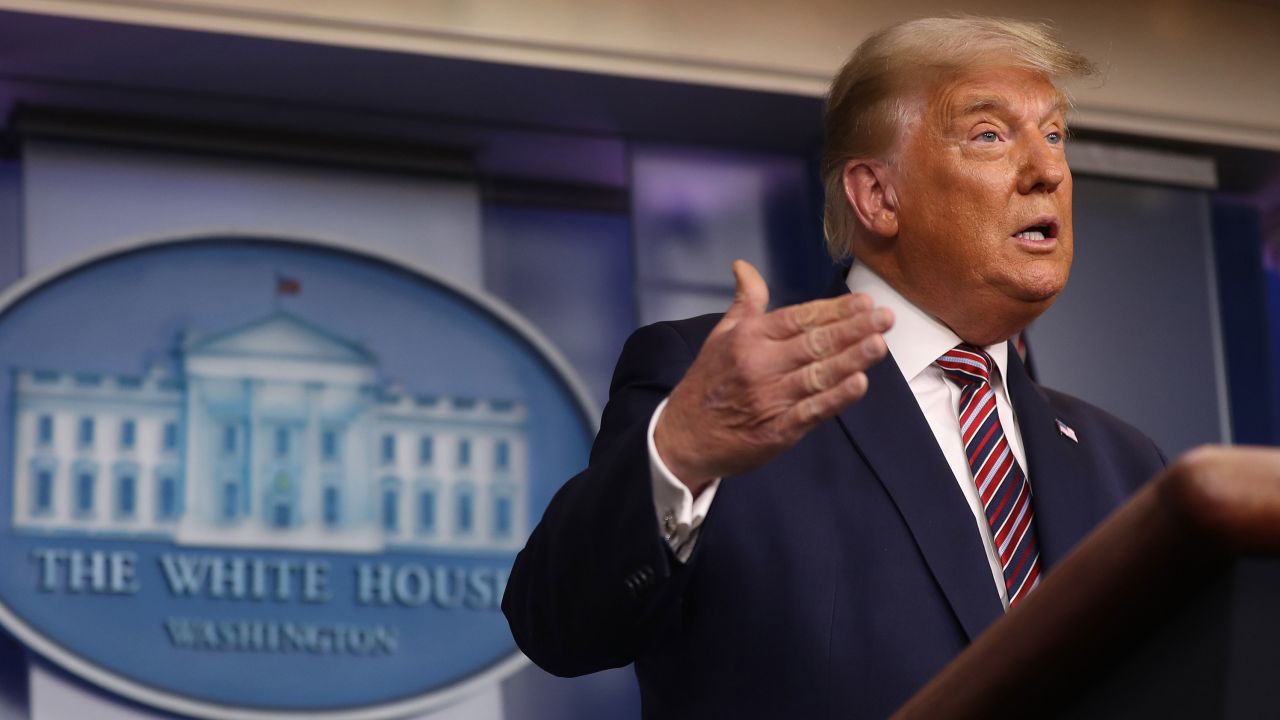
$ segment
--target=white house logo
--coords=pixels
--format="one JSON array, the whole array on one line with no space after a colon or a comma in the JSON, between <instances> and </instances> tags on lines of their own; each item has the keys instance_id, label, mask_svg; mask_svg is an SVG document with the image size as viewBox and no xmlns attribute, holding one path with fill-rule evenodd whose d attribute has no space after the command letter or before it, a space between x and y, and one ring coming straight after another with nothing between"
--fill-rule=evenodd
<instances>
[{"instance_id":1,"label":"white house logo","mask_svg":"<svg viewBox=\"0 0 1280 720\"><path fill-rule=\"evenodd\" d=\"M0 301L0 355L7 367L8 430L0 439L11 486L0 497L0 555L9 570L0 575L0 621L35 650L112 690L173 710L212 717L267 717L282 713L374 717L430 709L518 667L519 659L498 608L511 560L559 482L583 462L591 432L587 413L558 361L506 311L404 268L328 246L244 238L155 244L101 257L24 286Z\"/></svg>"},{"instance_id":2,"label":"white house logo","mask_svg":"<svg viewBox=\"0 0 1280 720\"><path fill-rule=\"evenodd\" d=\"M49 369L17 370L15 384L14 526L93 535L155 536L188 545L378 552L389 546L513 550L523 545L526 511L525 407L507 400L416 395L379 382L375 357L367 350L292 314L278 311L248 325L209 337L187 336L177 350L181 371L175 378L156 368L137 375L110 375L94 372L64 373Z\"/></svg>"}]
</instances>

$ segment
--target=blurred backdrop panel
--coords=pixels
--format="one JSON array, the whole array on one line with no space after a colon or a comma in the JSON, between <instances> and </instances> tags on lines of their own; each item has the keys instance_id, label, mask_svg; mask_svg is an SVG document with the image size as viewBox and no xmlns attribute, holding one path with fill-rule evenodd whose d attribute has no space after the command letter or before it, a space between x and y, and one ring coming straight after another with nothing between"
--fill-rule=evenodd
<instances>
[{"instance_id":1,"label":"blurred backdrop panel","mask_svg":"<svg viewBox=\"0 0 1280 720\"><path fill-rule=\"evenodd\" d=\"M170 152L78 142L31 140L23 146L24 247L25 273L39 272L91 250L113 243L199 234L236 233L348 241L385 255L432 269L469 286L478 287L481 279L480 197L476 182L442 180L419 176L193 152Z\"/></svg>"},{"instance_id":2,"label":"blurred backdrop panel","mask_svg":"<svg viewBox=\"0 0 1280 720\"><path fill-rule=\"evenodd\" d=\"M508 302L541 329L563 352L582 378L598 407L604 407L614 361L636 320L636 306L633 288L634 268L629 218L625 214L564 208L529 207L509 204L486 204L483 216L484 281L486 289Z\"/></svg>"},{"instance_id":3,"label":"blurred backdrop panel","mask_svg":"<svg viewBox=\"0 0 1280 720\"><path fill-rule=\"evenodd\" d=\"M736 258L752 262L770 281L773 306L809 298L833 272L821 246L819 200L814 197L811 168L804 157L646 144L632 145L631 175L641 322L723 312L734 297L734 279L729 269Z\"/></svg>"},{"instance_id":4,"label":"blurred backdrop panel","mask_svg":"<svg viewBox=\"0 0 1280 720\"><path fill-rule=\"evenodd\" d=\"M1226 359L1226 375L1233 441L1242 444L1280 444L1280 426L1277 422L1277 374L1279 370L1275 345L1278 336L1272 329L1273 323L1280 322L1280 307L1267 297L1275 275L1267 266L1267 252L1259 252L1259 238L1266 237L1265 220L1255 204L1238 197L1218 196L1212 201L1212 221L1219 302L1219 315L1222 324Z\"/></svg>"},{"instance_id":5,"label":"blurred backdrop panel","mask_svg":"<svg viewBox=\"0 0 1280 720\"><path fill-rule=\"evenodd\" d=\"M22 269L23 228L22 211L22 166L17 160L0 158L0 288L6 287L21 276Z\"/></svg>"},{"instance_id":6,"label":"blurred backdrop panel","mask_svg":"<svg viewBox=\"0 0 1280 720\"><path fill-rule=\"evenodd\" d=\"M1039 379L1050 387L1064 389L1114 413L1149 434L1171 457L1201 443L1229 441L1231 433L1211 228L1209 192L1199 189L1078 175L1075 184L1075 257L1069 285L1055 305L1031 327L1029 337Z\"/></svg>"}]
</instances>

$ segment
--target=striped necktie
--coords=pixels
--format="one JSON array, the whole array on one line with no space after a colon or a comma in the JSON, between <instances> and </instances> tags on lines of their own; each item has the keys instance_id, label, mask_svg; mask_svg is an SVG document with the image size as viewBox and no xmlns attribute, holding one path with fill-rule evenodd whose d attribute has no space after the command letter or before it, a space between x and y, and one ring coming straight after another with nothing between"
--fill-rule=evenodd
<instances>
[{"instance_id":1,"label":"striped necktie","mask_svg":"<svg viewBox=\"0 0 1280 720\"><path fill-rule=\"evenodd\" d=\"M963 343L936 360L948 379L960 388L959 421L967 458L1001 563L1010 606L1014 605L1038 584L1040 577L1040 560L1033 515L1031 487L1010 448L1001 425L990 380L992 360L983 350Z\"/></svg>"}]
</instances>

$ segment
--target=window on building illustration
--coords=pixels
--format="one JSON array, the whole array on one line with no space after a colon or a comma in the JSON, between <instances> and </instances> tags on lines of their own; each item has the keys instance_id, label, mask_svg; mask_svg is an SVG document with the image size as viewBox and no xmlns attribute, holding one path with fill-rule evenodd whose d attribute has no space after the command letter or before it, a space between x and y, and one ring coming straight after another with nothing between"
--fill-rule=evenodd
<instances>
[{"instance_id":1,"label":"window on building illustration","mask_svg":"<svg viewBox=\"0 0 1280 720\"><path fill-rule=\"evenodd\" d=\"M222 512L222 516L225 521L229 521L233 520L238 516L239 506L239 483L233 481L223 483Z\"/></svg>"},{"instance_id":2,"label":"window on building illustration","mask_svg":"<svg viewBox=\"0 0 1280 720\"><path fill-rule=\"evenodd\" d=\"M116 515L122 518L132 518L136 512L136 477L134 473L126 471L120 473L117 479L116 496Z\"/></svg>"},{"instance_id":3,"label":"window on building illustration","mask_svg":"<svg viewBox=\"0 0 1280 720\"><path fill-rule=\"evenodd\" d=\"M324 488L323 497L323 521L326 526L331 527L336 527L340 521L340 488L334 485L329 485Z\"/></svg>"},{"instance_id":4,"label":"window on building illustration","mask_svg":"<svg viewBox=\"0 0 1280 720\"><path fill-rule=\"evenodd\" d=\"M280 427L275 430L274 440L275 456L278 458L288 458L290 451L290 433L288 427Z\"/></svg>"},{"instance_id":5,"label":"window on building illustration","mask_svg":"<svg viewBox=\"0 0 1280 720\"><path fill-rule=\"evenodd\" d=\"M470 486L459 486L456 491L456 529L459 534L466 534L471 532L474 526L474 494Z\"/></svg>"},{"instance_id":6,"label":"window on building illustration","mask_svg":"<svg viewBox=\"0 0 1280 720\"><path fill-rule=\"evenodd\" d=\"M339 459L338 438L338 433L336 429L329 428L323 431L321 437L321 456L323 461L328 462L334 462Z\"/></svg>"},{"instance_id":7,"label":"window on building illustration","mask_svg":"<svg viewBox=\"0 0 1280 720\"><path fill-rule=\"evenodd\" d=\"M392 484L386 484L383 489L382 496L381 519L383 529L388 532L395 532L398 528L398 489Z\"/></svg>"},{"instance_id":8,"label":"window on building illustration","mask_svg":"<svg viewBox=\"0 0 1280 720\"><path fill-rule=\"evenodd\" d=\"M434 488L424 488L419 491L418 502L419 530L424 533L434 533L436 530L436 493Z\"/></svg>"},{"instance_id":9,"label":"window on building illustration","mask_svg":"<svg viewBox=\"0 0 1280 720\"><path fill-rule=\"evenodd\" d=\"M462 439L458 441L457 452L457 467L462 468L470 467L471 463L471 442L467 439Z\"/></svg>"},{"instance_id":10,"label":"window on building illustration","mask_svg":"<svg viewBox=\"0 0 1280 720\"><path fill-rule=\"evenodd\" d=\"M291 527L293 520L293 511L292 504L283 498L277 498L272 513L271 518L273 527L281 529Z\"/></svg>"},{"instance_id":11,"label":"window on building illustration","mask_svg":"<svg viewBox=\"0 0 1280 720\"><path fill-rule=\"evenodd\" d=\"M221 450L223 455L231 456L236 454L238 445L238 436L236 424L231 423L226 423L222 425L221 440Z\"/></svg>"},{"instance_id":12,"label":"window on building illustration","mask_svg":"<svg viewBox=\"0 0 1280 720\"><path fill-rule=\"evenodd\" d=\"M53 444L54 426L53 417L49 415L40 415L37 421L37 444L41 446L49 446Z\"/></svg>"},{"instance_id":13,"label":"window on building illustration","mask_svg":"<svg viewBox=\"0 0 1280 720\"><path fill-rule=\"evenodd\" d=\"M162 521L168 521L176 519L178 515L178 497L177 478L171 474L165 474L160 476L158 483L158 489L157 518Z\"/></svg>"},{"instance_id":14,"label":"window on building illustration","mask_svg":"<svg viewBox=\"0 0 1280 720\"><path fill-rule=\"evenodd\" d=\"M120 448L123 450L130 450L134 449L136 442L136 422L132 419L126 419L122 421L120 429Z\"/></svg>"},{"instance_id":15,"label":"window on building illustration","mask_svg":"<svg viewBox=\"0 0 1280 720\"><path fill-rule=\"evenodd\" d=\"M95 478L95 473L89 469L81 469L76 472L75 497L75 511L77 515L83 516L92 514Z\"/></svg>"},{"instance_id":16,"label":"window on building illustration","mask_svg":"<svg viewBox=\"0 0 1280 720\"><path fill-rule=\"evenodd\" d=\"M509 469L510 461L510 452L509 443L505 440L500 440L495 443L494 454L494 464L496 469L500 471L505 471Z\"/></svg>"},{"instance_id":17,"label":"window on building illustration","mask_svg":"<svg viewBox=\"0 0 1280 720\"><path fill-rule=\"evenodd\" d=\"M381 461L385 464L392 464L395 462L396 448L396 439L394 434L386 434L382 436L381 447Z\"/></svg>"},{"instance_id":18,"label":"window on building illustration","mask_svg":"<svg viewBox=\"0 0 1280 720\"><path fill-rule=\"evenodd\" d=\"M93 447L94 439L94 419L90 417L82 417L79 423L79 437L78 435L79 445L83 448Z\"/></svg>"},{"instance_id":19,"label":"window on building illustration","mask_svg":"<svg viewBox=\"0 0 1280 720\"><path fill-rule=\"evenodd\" d=\"M281 529L291 527L295 521L294 499L296 495L295 478L291 472L285 469L278 469L272 481L271 496L267 510L269 514L267 519L273 527Z\"/></svg>"},{"instance_id":20,"label":"window on building illustration","mask_svg":"<svg viewBox=\"0 0 1280 720\"><path fill-rule=\"evenodd\" d=\"M433 437L429 436L421 436L419 444L419 463L425 465L433 463L434 447Z\"/></svg>"},{"instance_id":21,"label":"window on building illustration","mask_svg":"<svg viewBox=\"0 0 1280 720\"><path fill-rule=\"evenodd\" d=\"M503 538L511 536L512 531L512 512L513 500L509 494L499 494L494 499L493 533L495 537Z\"/></svg>"},{"instance_id":22,"label":"window on building illustration","mask_svg":"<svg viewBox=\"0 0 1280 720\"><path fill-rule=\"evenodd\" d=\"M33 514L48 514L53 512L54 482L54 473L52 469L41 467L34 470Z\"/></svg>"},{"instance_id":23,"label":"window on building illustration","mask_svg":"<svg viewBox=\"0 0 1280 720\"><path fill-rule=\"evenodd\" d=\"M168 422L164 424L163 433L163 449L166 451L176 451L178 447L178 426L176 422Z\"/></svg>"}]
</instances>

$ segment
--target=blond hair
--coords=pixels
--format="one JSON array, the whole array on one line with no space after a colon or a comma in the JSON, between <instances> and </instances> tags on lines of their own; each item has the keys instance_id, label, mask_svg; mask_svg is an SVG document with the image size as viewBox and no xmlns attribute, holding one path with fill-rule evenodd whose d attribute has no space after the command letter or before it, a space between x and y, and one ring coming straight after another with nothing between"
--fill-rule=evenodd
<instances>
[{"instance_id":1,"label":"blond hair","mask_svg":"<svg viewBox=\"0 0 1280 720\"><path fill-rule=\"evenodd\" d=\"M1062 79L1092 75L1096 68L1087 58L1063 45L1045 24L999 18L959 17L918 19L897 24L872 34L857 47L832 81L825 108L824 147L821 169L826 201L824 228L828 251L834 260L841 261L852 255L852 237L859 224L847 202L843 185L844 167L850 160L868 158L888 159L914 107L914 99L967 70L982 66L1016 67L1039 73L1058 86Z\"/></svg>"}]
</instances>

